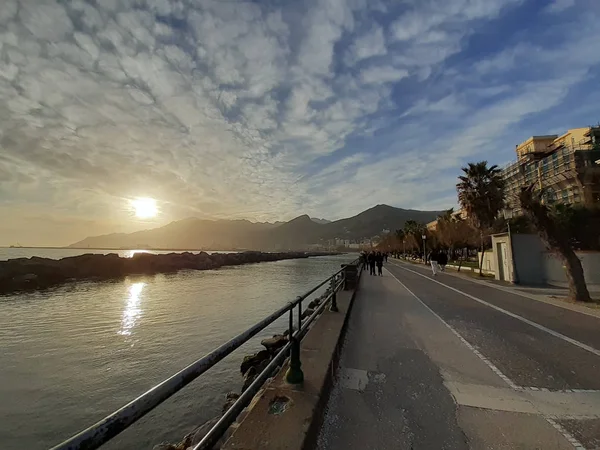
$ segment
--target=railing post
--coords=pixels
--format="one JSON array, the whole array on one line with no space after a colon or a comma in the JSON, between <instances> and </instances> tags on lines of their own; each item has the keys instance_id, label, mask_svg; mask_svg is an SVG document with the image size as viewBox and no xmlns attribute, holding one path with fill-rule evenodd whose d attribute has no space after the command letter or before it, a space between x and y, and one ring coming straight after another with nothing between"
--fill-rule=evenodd
<instances>
[{"instance_id":1,"label":"railing post","mask_svg":"<svg viewBox=\"0 0 600 450\"><path fill-rule=\"evenodd\" d=\"M336 277L332 277L331 281L332 297L331 302L330 311L334 312L338 312L339 310L337 304L337 292L336 281Z\"/></svg>"},{"instance_id":2,"label":"railing post","mask_svg":"<svg viewBox=\"0 0 600 450\"><path fill-rule=\"evenodd\" d=\"M293 326L293 314L294 308L290 309L289 324L290 331L289 332L289 337L291 345L290 352L290 360L288 369L285 376L286 380L289 384L301 384L304 380L304 376L301 368L300 353L300 342L298 338L294 333ZM301 300L298 304L298 332L301 328Z\"/></svg>"}]
</instances>

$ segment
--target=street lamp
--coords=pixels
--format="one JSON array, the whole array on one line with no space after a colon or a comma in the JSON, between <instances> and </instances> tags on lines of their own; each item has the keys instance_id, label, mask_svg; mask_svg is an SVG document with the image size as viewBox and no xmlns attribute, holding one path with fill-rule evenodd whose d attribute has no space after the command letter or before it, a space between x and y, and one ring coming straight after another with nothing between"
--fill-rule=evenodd
<instances>
[{"instance_id":1,"label":"street lamp","mask_svg":"<svg viewBox=\"0 0 600 450\"><path fill-rule=\"evenodd\" d=\"M510 221L513 217L513 208L505 208L501 211L503 212L503 216L506 221L511 255L511 266L513 274L512 280L514 284L518 284L519 282L515 261L514 256L514 249L511 230L510 225Z\"/></svg>"},{"instance_id":2,"label":"street lamp","mask_svg":"<svg viewBox=\"0 0 600 450\"><path fill-rule=\"evenodd\" d=\"M425 264L427 264L426 246L426 240L427 236L424 234L422 235L423 243L423 259Z\"/></svg>"}]
</instances>

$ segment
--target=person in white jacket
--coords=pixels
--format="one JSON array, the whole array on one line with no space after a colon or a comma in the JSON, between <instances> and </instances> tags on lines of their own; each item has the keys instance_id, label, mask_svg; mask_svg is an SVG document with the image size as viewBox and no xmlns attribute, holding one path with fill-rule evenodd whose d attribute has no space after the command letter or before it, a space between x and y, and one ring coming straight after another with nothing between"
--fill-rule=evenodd
<instances>
[{"instance_id":1,"label":"person in white jacket","mask_svg":"<svg viewBox=\"0 0 600 450\"><path fill-rule=\"evenodd\" d=\"M429 255L429 258L432 270L432 275L435 277L440 270L440 268L438 264L438 259L439 255L437 251L438 250L433 249Z\"/></svg>"}]
</instances>

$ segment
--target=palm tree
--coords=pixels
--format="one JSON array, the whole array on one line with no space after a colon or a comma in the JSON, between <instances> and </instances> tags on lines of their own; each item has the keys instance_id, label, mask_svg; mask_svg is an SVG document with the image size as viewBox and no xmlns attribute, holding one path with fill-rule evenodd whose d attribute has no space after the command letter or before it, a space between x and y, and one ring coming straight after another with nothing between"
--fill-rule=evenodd
<instances>
[{"instance_id":1,"label":"palm tree","mask_svg":"<svg viewBox=\"0 0 600 450\"><path fill-rule=\"evenodd\" d=\"M488 167L487 161L482 161L477 163L470 163L465 167L461 168L465 175L459 176L460 182L456 185L458 193L458 199L461 206L465 211L475 227L479 230L482 256L480 261L479 272L481 276L485 249L483 236L485 231L492 227L498 214L504 205L504 189L505 183L501 175L500 169L495 165Z\"/></svg>"},{"instance_id":2,"label":"palm tree","mask_svg":"<svg viewBox=\"0 0 600 450\"><path fill-rule=\"evenodd\" d=\"M581 262L575 253L571 245L569 233L557 218L553 216L547 207L541 203L539 199L533 196L534 185L522 190L519 197L522 209L531 221L538 234L548 249L556 254L561 258L566 270L570 293L571 298L576 301L591 302L592 300L586 285L584 274Z\"/></svg>"}]
</instances>

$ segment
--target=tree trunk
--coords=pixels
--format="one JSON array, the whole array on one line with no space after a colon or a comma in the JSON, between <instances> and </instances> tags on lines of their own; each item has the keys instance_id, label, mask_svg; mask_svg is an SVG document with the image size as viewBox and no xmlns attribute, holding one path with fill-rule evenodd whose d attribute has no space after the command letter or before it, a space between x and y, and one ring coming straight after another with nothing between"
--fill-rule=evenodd
<instances>
[{"instance_id":1,"label":"tree trunk","mask_svg":"<svg viewBox=\"0 0 600 450\"><path fill-rule=\"evenodd\" d=\"M482 270L485 252L485 249L483 235L483 231L480 231L481 249L481 259L479 262L479 276L483 276Z\"/></svg>"},{"instance_id":2,"label":"tree trunk","mask_svg":"<svg viewBox=\"0 0 600 450\"><path fill-rule=\"evenodd\" d=\"M573 250L569 246L567 250L559 253L566 268L566 273L568 281L570 293L573 300L587 302L591 302L592 300L588 291L581 262Z\"/></svg>"},{"instance_id":3,"label":"tree trunk","mask_svg":"<svg viewBox=\"0 0 600 450\"><path fill-rule=\"evenodd\" d=\"M522 190L520 196L521 206L531 221L538 234L548 250L552 251L560 257L566 268L566 274L568 281L571 299L576 301L591 302L592 300L586 285L584 274L581 262L570 245L569 238L548 213L547 208L534 198L532 192L533 186Z\"/></svg>"}]
</instances>

